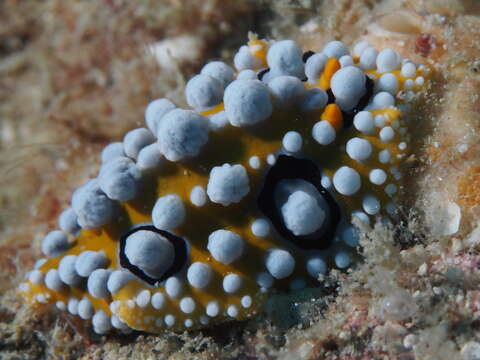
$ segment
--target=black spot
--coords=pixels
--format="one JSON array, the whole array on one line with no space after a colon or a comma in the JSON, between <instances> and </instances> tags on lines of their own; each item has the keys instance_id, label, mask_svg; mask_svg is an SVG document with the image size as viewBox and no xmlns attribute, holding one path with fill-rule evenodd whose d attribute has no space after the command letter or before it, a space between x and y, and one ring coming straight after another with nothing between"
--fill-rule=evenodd
<instances>
[{"instance_id":1,"label":"black spot","mask_svg":"<svg viewBox=\"0 0 480 360\"><path fill-rule=\"evenodd\" d=\"M356 107L351 111L355 113L355 114L364 109L368 104L373 94L374 86L374 81L368 76L366 76L366 85L365 83L366 88L366 92L363 96L359 101Z\"/></svg>"},{"instance_id":2,"label":"black spot","mask_svg":"<svg viewBox=\"0 0 480 360\"><path fill-rule=\"evenodd\" d=\"M270 71L270 68L265 68L267 69L264 69L258 72L257 75L258 80L262 81L264 75Z\"/></svg>"},{"instance_id":3,"label":"black spot","mask_svg":"<svg viewBox=\"0 0 480 360\"><path fill-rule=\"evenodd\" d=\"M366 76L366 85L365 83L366 90L365 94L361 97L358 103L352 110L348 111L342 111L342 115L343 123L344 128L349 128L352 126L354 117L358 112L363 110L368 104L373 94L374 86L374 81L370 77ZM335 103L335 97L330 87L326 92L328 96L328 104Z\"/></svg>"},{"instance_id":4,"label":"black spot","mask_svg":"<svg viewBox=\"0 0 480 360\"><path fill-rule=\"evenodd\" d=\"M330 87L326 92L328 96L328 99L327 104L331 104L335 103L335 97Z\"/></svg>"},{"instance_id":5,"label":"black spot","mask_svg":"<svg viewBox=\"0 0 480 360\"><path fill-rule=\"evenodd\" d=\"M302 59L305 64L307 60L309 60L307 59L316 53L310 50L309 50L305 52L304 52L302 56Z\"/></svg>"},{"instance_id":6,"label":"black spot","mask_svg":"<svg viewBox=\"0 0 480 360\"><path fill-rule=\"evenodd\" d=\"M138 277L151 285L155 285L158 282L160 282L168 278L181 270L186 262L187 258L187 247L185 241L179 237L166 231L160 230L151 225L145 225L134 228L123 235L120 240L120 248L119 257L121 266L125 268ZM168 240L174 247L175 257L174 262L170 268L159 278L153 278L146 274L138 267L130 263L125 254L126 239L132 234L141 230L151 231L157 233Z\"/></svg>"},{"instance_id":7,"label":"black spot","mask_svg":"<svg viewBox=\"0 0 480 360\"><path fill-rule=\"evenodd\" d=\"M341 212L339 206L328 192L321 184L321 175L317 166L313 161L306 159L300 159L290 156L284 155L280 155L276 161L275 165L271 168L266 176L264 185L258 199L258 206L260 210L272 223L280 235L302 249L324 249L330 247L333 242L337 227L341 218ZM281 214L280 209L277 208L275 200L275 191L280 181L287 179L301 179L313 185L327 203L329 208L329 220L316 232L307 236L295 236L284 224Z\"/></svg>"},{"instance_id":8,"label":"black spot","mask_svg":"<svg viewBox=\"0 0 480 360\"><path fill-rule=\"evenodd\" d=\"M374 81L368 76L366 76L366 85L365 83L366 90L365 94L361 97L357 105L351 110L347 112L342 111L343 121L344 128L349 128L352 126L354 117L357 113L363 110L368 104L373 94L374 88Z\"/></svg>"}]
</instances>

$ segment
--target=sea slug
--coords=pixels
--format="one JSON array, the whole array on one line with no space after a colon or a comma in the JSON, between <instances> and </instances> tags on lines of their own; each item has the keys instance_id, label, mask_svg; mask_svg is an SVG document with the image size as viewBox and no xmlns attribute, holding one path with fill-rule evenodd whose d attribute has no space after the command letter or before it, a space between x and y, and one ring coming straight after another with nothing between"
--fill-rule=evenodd
<instances>
[{"instance_id":1,"label":"sea slug","mask_svg":"<svg viewBox=\"0 0 480 360\"><path fill-rule=\"evenodd\" d=\"M89 180L72 194L71 206L59 216L58 228L46 235L41 244L43 255L18 290L32 307L55 303L57 308L90 320L96 333L104 334L115 328L121 331L135 329L156 333L166 330L181 331L233 319L245 319L257 315L270 289L296 289L313 284L332 267L345 269L354 261L358 239L357 230L351 222L353 216L368 224L378 217L394 217L402 174L398 165L410 154L405 112L409 110L408 100L426 84L428 68L404 59L392 49L375 50L365 40L355 45L352 52L341 41L331 41L319 52L303 52L293 40L267 41L252 37L247 45L241 47L233 59L234 67L219 61L210 62L186 84L185 94L190 110L178 108L170 99L156 99L145 110L145 127L129 131L122 141L107 145L101 155L102 165L97 178Z\"/></svg>"}]
</instances>

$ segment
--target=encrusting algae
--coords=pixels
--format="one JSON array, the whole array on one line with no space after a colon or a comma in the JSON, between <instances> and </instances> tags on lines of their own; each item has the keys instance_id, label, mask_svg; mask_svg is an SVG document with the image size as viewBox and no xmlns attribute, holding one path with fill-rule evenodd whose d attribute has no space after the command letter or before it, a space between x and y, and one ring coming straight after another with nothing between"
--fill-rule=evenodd
<instances>
[{"instance_id":1,"label":"encrusting algae","mask_svg":"<svg viewBox=\"0 0 480 360\"><path fill-rule=\"evenodd\" d=\"M341 41L330 41L320 53L304 52L291 40L269 42L252 36L247 45L241 47L234 58L235 69L220 61L210 62L186 84L185 96L191 110L180 109L168 99L156 99L145 110L146 127L129 131L121 142L108 145L102 153L102 166L99 174L74 192L70 207L59 216L59 230L53 230L42 241L42 251L46 257L39 260L18 290L32 307L50 304L91 321L95 332L106 333L115 328L123 332L132 329L158 333L165 329L183 331L229 320L250 318L259 312L270 289L299 289L313 284L331 268L346 269L355 261L358 236L352 217L369 224L377 217L394 218L401 187L400 163L409 155L409 138L406 125L410 95L421 90L428 78L428 69L405 59L390 49L376 50L363 40L351 52Z\"/></svg>"}]
</instances>

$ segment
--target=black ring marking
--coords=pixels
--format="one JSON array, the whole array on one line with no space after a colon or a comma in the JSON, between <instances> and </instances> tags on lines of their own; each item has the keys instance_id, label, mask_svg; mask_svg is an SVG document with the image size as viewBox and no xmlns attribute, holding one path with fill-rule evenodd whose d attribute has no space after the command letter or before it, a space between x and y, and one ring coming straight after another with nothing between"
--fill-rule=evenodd
<instances>
[{"instance_id":1,"label":"black ring marking","mask_svg":"<svg viewBox=\"0 0 480 360\"><path fill-rule=\"evenodd\" d=\"M185 241L181 238L166 231L160 230L151 225L143 225L130 230L121 237L120 242L120 246L119 257L121 266L127 269L132 273L149 284L154 285L158 282L160 282L177 273L182 269L187 260L187 247ZM126 241L128 236L140 230L145 230L155 232L167 239L174 247L175 256L173 265L159 278L152 278L135 265L131 264L125 254Z\"/></svg>"},{"instance_id":2,"label":"black ring marking","mask_svg":"<svg viewBox=\"0 0 480 360\"><path fill-rule=\"evenodd\" d=\"M333 243L337 227L341 218L341 213L340 208L328 191L321 184L321 175L317 166L313 161L306 159L300 159L286 155L280 155L276 161L275 165L270 169L266 176L265 182L258 199L258 206L262 213L270 220L282 237L290 241L295 245L303 249L324 249L330 247ZM284 224L280 211L277 207L275 201L275 191L280 181L286 179L301 179L306 181L313 185L327 203L329 208L329 222L323 225L321 229L310 235L306 236L295 236Z\"/></svg>"}]
</instances>

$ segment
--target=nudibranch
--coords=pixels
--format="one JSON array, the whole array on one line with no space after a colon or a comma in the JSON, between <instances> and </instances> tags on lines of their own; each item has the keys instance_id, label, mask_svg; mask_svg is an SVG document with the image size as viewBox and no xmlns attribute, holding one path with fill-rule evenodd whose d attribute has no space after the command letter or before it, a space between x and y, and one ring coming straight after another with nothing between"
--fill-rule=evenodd
<instances>
[{"instance_id":1,"label":"nudibranch","mask_svg":"<svg viewBox=\"0 0 480 360\"><path fill-rule=\"evenodd\" d=\"M71 206L59 216L58 229L47 234L40 245L45 258L40 259L19 287L19 291L31 306L54 303L57 308L91 321L95 332L103 334L115 328L125 332L134 329L155 333L199 328L231 319L246 319L258 314L269 291L273 289L298 289L310 285L331 268L346 269L354 260L359 237L351 217L370 224L376 217L394 217L402 175L398 165L408 156L409 144L405 113L428 76L428 68L403 58L392 49L376 50L365 41L356 44L351 52L340 40L327 43L321 52L304 51L291 39L272 42L252 37L234 56L234 68L219 60L208 63L186 84L185 95L190 109L182 109L166 98L154 100L145 109L146 126L128 132L122 141L107 145L101 155L102 166L97 177L89 180L72 194Z\"/></svg>"}]
</instances>

